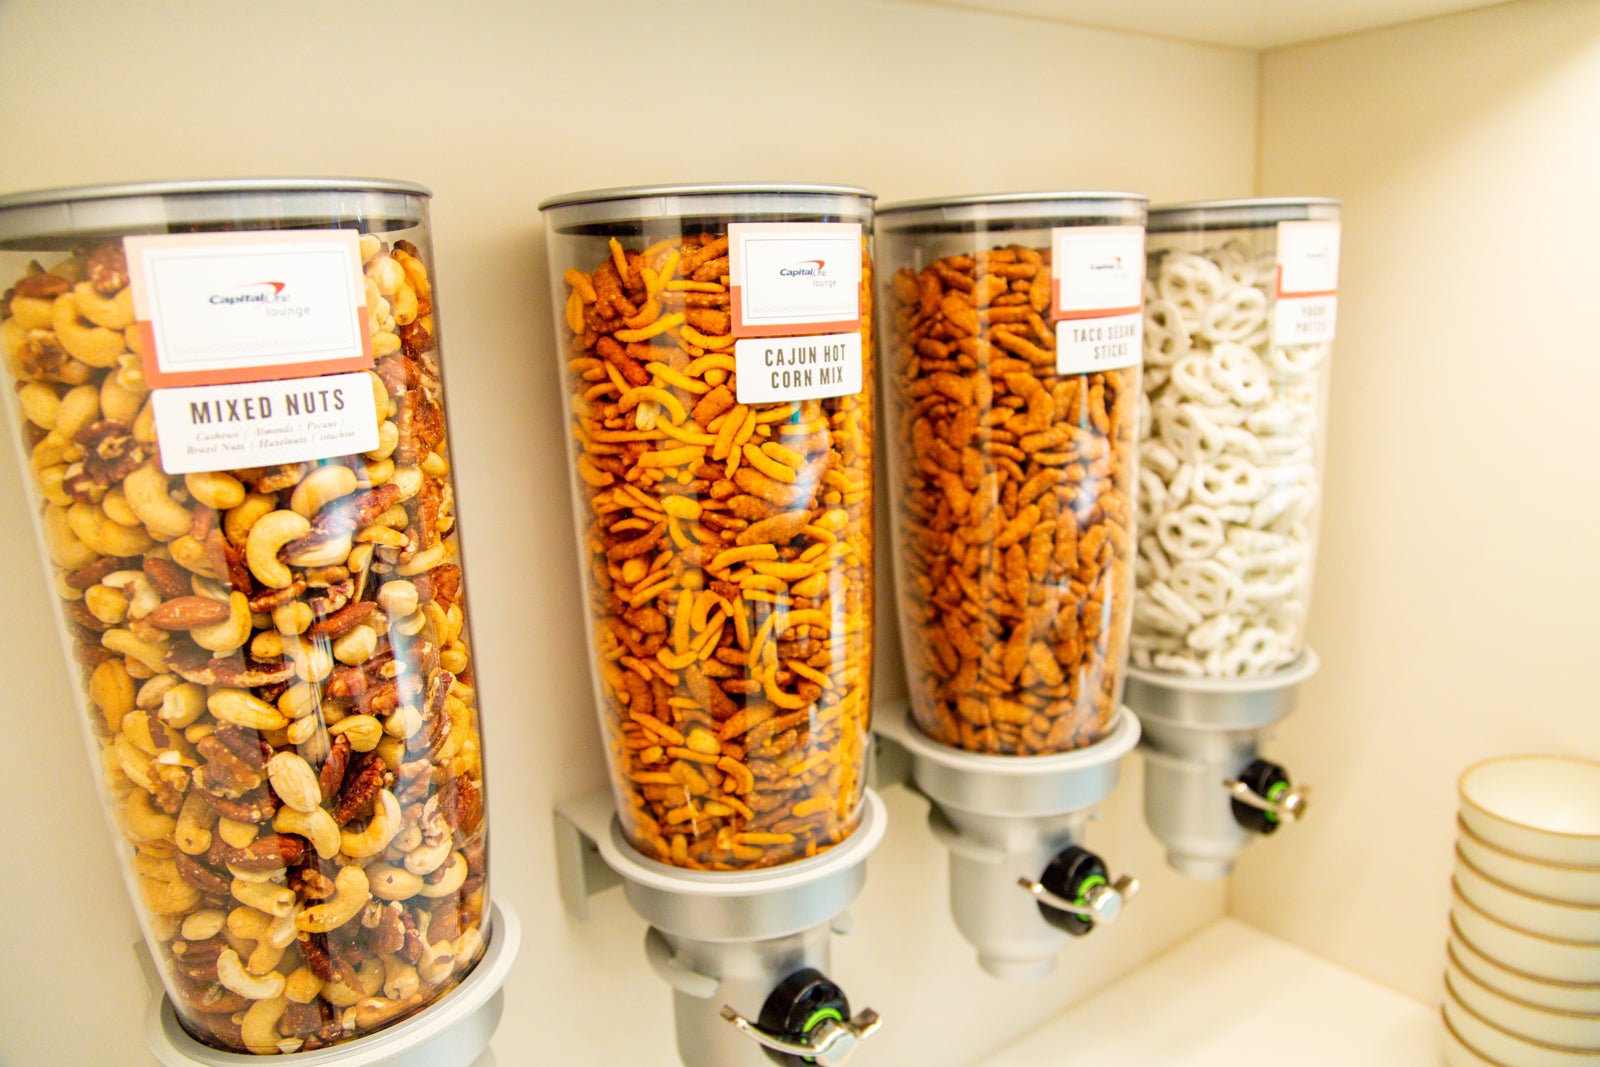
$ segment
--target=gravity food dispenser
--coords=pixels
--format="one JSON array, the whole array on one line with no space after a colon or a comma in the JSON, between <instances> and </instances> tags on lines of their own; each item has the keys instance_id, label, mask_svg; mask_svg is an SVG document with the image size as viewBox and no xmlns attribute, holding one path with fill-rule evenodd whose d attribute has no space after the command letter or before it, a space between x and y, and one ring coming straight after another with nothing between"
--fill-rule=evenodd
<instances>
[{"instance_id":1,"label":"gravity food dispenser","mask_svg":"<svg viewBox=\"0 0 1600 1067\"><path fill-rule=\"evenodd\" d=\"M1120 703L1133 594L1132 545L1146 200L1134 194L1041 193L933 200L886 207L878 217L883 261L881 358L888 413L897 595L911 694L910 716L886 716L879 733L908 752L915 786L931 799L930 825L951 852L951 904L955 920L988 972L1007 979L1047 975L1062 944L1114 920L1138 887L1131 877L1112 879L1104 862L1082 847L1089 812L1116 786L1119 760L1138 742L1139 723Z\"/></svg>"},{"instance_id":2,"label":"gravity food dispenser","mask_svg":"<svg viewBox=\"0 0 1600 1067\"><path fill-rule=\"evenodd\" d=\"M0 345L13 387L5 403L36 513L64 650L79 679L85 732L119 857L161 988L146 1022L153 1053L169 1066L237 1062L233 1053L293 1054L298 1062L411 1063L446 1052L464 1063L484 1050L500 1014L500 985L517 949L516 918L488 901L482 746L446 434L425 188L390 181L281 179L105 186L0 197Z\"/></svg>"},{"instance_id":3,"label":"gravity food dispenser","mask_svg":"<svg viewBox=\"0 0 1600 1067\"><path fill-rule=\"evenodd\" d=\"M842 1061L878 1023L870 1009L852 1017L842 992L826 979L830 928L860 890L866 857L884 832L883 806L865 785L870 733L872 422L872 194L854 187L741 184L633 188L573 194L545 202L558 346L573 452L573 489L598 709L610 765L613 794L563 804L558 822L567 900L580 916L585 895L620 876L631 904L648 921L647 957L675 990L679 1055L695 1067Z\"/></svg>"},{"instance_id":4,"label":"gravity food dispenser","mask_svg":"<svg viewBox=\"0 0 1600 1067\"><path fill-rule=\"evenodd\" d=\"M1315 672L1318 658L1304 643L1319 510L1330 350L1334 334L1340 228L1337 200L1233 200L1159 208L1151 212L1145 331L1145 387L1141 418L1137 579L1127 700L1144 722L1146 817L1178 871L1196 878L1224 878L1251 836L1269 834L1304 815L1310 790L1293 786L1285 769L1258 757L1261 738L1292 711L1299 686Z\"/></svg>"}]
</instances>

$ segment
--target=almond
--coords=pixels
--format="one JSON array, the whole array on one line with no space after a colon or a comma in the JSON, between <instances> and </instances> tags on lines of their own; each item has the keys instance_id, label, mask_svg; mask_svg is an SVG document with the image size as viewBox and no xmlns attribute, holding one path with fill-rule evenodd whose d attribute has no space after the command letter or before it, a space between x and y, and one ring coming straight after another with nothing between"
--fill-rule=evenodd
<instances>
[{"instance_id":1,"label":"almond","mask_svg":"<svg viewBox=\"0 0 1600 1067\"><path fill-rule=\"evenodd\" d=\"M230 613L228 604L207 597L195 596L183 596L163 602L147 617L150 624L162 630L175 631L188 631L200 626L214 625L228 620Z\"/></svg>"}]
</instances>

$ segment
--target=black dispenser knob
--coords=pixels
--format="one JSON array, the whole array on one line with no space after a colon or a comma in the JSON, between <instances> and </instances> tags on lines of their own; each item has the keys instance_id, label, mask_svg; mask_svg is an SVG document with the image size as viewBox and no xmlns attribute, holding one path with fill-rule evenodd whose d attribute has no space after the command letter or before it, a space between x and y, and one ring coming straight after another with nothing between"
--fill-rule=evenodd
<instances>
[{"instance_id":1,"label":"black dispenser knob","mask_svg":"<svg viewBox=\"0 0 1600 1067\"><path fill-rule=\"evenodd\" d=\"M757 1022L752 1023L725 1004L721 1015L761 1045L768 1058L784 1067L833 1067L844 1063L861 1043L882 1025L878 1014L867 1008L852 1018L847 999L842 990L814 968L805 968L791 974L774 988L764 1003Z\"/></svg>"},{"instance_id":2,"label":"black dispenser knob","mask_svg":"<svg viewBox=\"0 0 1600 1067\"><path fill-rule=\"evenodd\" d=\"M1296 805L1290 778L1284 768L1267 760L1257 759L1247 766L1235 780L1248 791L1248 795L1236 788L1230 805L1235 819L1245 829L1258 834L1269 835L1277 831L1287 816L1291 819L1303 808L1303 799ZM1292 813L1284 809L1286 805L1293 805Z\"/></svg>"},{"instance_id":3,"label":"black dispenser knob","mask_svg":"<svg viewBox=\"0 0 1600 1067\"><path fill-rule=\"evenodd\" d=\"M1112 882L1105 864L1097 855L1078 846L1069 846L1054 857L1036 883L1022 878L1019 883L1038 898L1041 915L1050 924L1074 936L1083 936L1098 926L1112 922L1138 890L1138 881L1125 875Z\"/></svg>"}]
</instances>

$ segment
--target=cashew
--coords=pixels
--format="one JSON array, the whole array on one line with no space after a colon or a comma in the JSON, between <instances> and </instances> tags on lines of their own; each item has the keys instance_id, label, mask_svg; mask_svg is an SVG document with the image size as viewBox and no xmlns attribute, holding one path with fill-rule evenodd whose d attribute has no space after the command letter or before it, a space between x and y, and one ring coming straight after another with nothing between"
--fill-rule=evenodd
<instances>
[{"instance_id":1,"label":"cashew","mask_svg":"<svg viewBox=\"0 0 1600 1067\"><path fill-rule=\"evenodd\" d=\"M151 807L151 795L142 789L135 789L127 796L122 809L122 825L125 835L134 842L165 840L173 834L176 822L173 817Z\"/></svg>"},{"instance_id":2,"label":"cashew","mask_svg":"<svg viewBox=\"0 0 1600 1067\"><path fill-rule=\"evenodd\" d=\"M134 323L134 313L131 286L126 286L114 296L108 297L100 293L88 282L81 282L72 289L76 313L96 325L120 332ZM122 348L120 337L117 347Z\"/></svg>"},{"instance_id":3,"label":"cashew","mask_svg":"<svg viewBox=\"0 0 1600 1067\"><path fill-rule=\"evenodd\" d=\"M302 965L287 975L284 995L289 1001L301 1004L309 1004L321 993L324 986L324 980L319 977L306 966Z\"/></svg>"},{"instance_id":4,"label":"cashew","mask_svg":"<svg viewBox=\"0 0 1600 1067\"><path fill-rule=\"evenodd\" d=\"M380 899L389 901L410 899L421 890L423 883L421 876L399 867L380 863L369 866L366 870L374 896Z\"/></svg>"},{"instance_id":5,"label":"cashew","mask_svg":"<svg viewBox=\"0 0 1600 1067\"><path fill-rule=\"evenodd\" d=\"M393 296L406 278L405 270L394 258L386 254L375 256L365 267L367 277L374 282L379 293L386 297Z\"/></svg>"},{"instance_id":6,"label":"cashew","mask_svg":"<svg viewBox=\"0 0 1600 1067\"><path fill-rule=\"evenodd\" d=\"M396 467L392 480L393 484L400 490L399 502L410 500L421 490L424 478L420 469L415 466Z\"/></svg>"},{"instance_id":7,"label":"cashew","mask_svg":"<svg viewBox=\"0 0 1600 1067\"><path fill-rule=\"evenodd\" d=\"M17 397L23 414L31 423L45 430L53 429L61 406L60 396L52 386L41 383L27 383L18 390Z\"/></svg>"},{"instance_id":8,"label":"cashew","mask_svg":"<svg viewBox=\"0 0 1600 1067\"><path fill-rule=\"evenodd\" d=\"M225 843L234 848L242 849L249 846L257 837L258 831L256 825L226 818L219 818L217 826L217 831Z\"/></svg>"},{"instance_id":9,"label":"cashew","mask_svg":"<svg viewBox=\"0 0 1600 1067\"><path fill-rule=\"evenodd\" d=\"M421 469L425 475L431 478L443 478L450 472L449 462L437 451L431 451L422 461L420 465Z\"/></svg>"},{"instance_id":10,"label":"cashew","mask_svg":"<svg viewBox=\"0 0 1600 1067\"><path fill-rule=\"evenodd\" d=\"M453 945L446 940L430 944L424 939L422 955L417 965L417 970L420 978L429 985L436 984L449 976L453 970L455 961L455 951Z\"/></svg>"},{"instance_id":11,"label":"cashew","mask_svg":"<svg viewBox=\"0 0 1600 1067\"><path fill-rule=\"evenodd\" d=\"M96 667L90 679L89 692L91 700L100 710L105 719L110 732L114 734L120 730L122 718L134 709L134 686L122 662L118 660L107 660Z\"/></svg>"},{"instance_id":12,"label":"cashew","mask_svg":"<svg viewBox=\"0 0 1600 1067\"><path fill-rule=\"evenodd\" d=\"M378 755L389 770L397 772L400 765L406 758L405 742L402 738L384 737L375 748Z\"/></svg>"},{"instance_id":13,"label":"cashew","mask_svg":"<svg viewBox=\"0 0 1600 1067\"><path fill-rule=\"evenodd\" d=\"M431 844L424 844L409 851L404 862L406 870L420 877L429 875L440 868L450 858L452 851L452 837L447 831L439 840ZM446 871L447 876L452 872Z\"/></svg>"},{"instance_id":14,"label":"cashew","mask_svg":"<svg viewBox=\"0 0 1600 1067\"><path fill-rule=\"evenodd\" d=\"M75 570L88 564L96 558L97 553L82 542L72 530L68 518L68 511L66 507L50 504L43 509L41 518L46 546L52 561L62 570Z\"/></svg>"},{"instance_id":15,"label":"cashew","mask_svg":"<svg viewBox=\"0 0 1600 1067\"><path fill-rule=\"evenodd\" d=\"M419 977L415 968L397 957L391 955L382 957L385 967L384 996L394 1000L402 1000L416 994L420 985Z\"/></svg>"},{"instance_id":16,"label":"cashew","mask_svg":"<svg viewBox=\"0 0 1600 1067\"><path fill-rule=\"evenodd\" d=\"M296 917L296 928L302 932L328 932L341 926L353 919L367 903L371 896L368 878L360 867L352 865L341 868L335 879L335 895L326 901L307 908ZM394 802L392 794L388 794L390 802L395 803L395 815L398 816L398 803Z\"/></svg>"},{"instance_id":17,"label":"cashew","mask_svg":"<svg viewBox=\"0 0 1600 1067\"><path fill-rule=\"evenodd\" d=\"M374 629L369 626L359 626L334 641L332 648L333 656L343 664L354 666L367 662L375 652L378 638Z\"/></svg>"},{"instance_id":18,"label":"cashew","mask_svg":"<svg viewBox=\"0 0 1600 1067\"><path fill-rule=\"evenodd\" d=\"M357 969L356 977L357 985L351 986L342 981L329 982L324 985L320 995L331 1004L337 1007L352 1007L365 997L372 995L381 989L384 972L383 965L379 959L367 957Z\"/></svg>"},{"instance_id":19,"label":"cashew","mask_svg":"<svg viewBox=\"0 0 1600 1067\"><path fill-rule=\"evenodd\" d=\"M266 768L272 786L285 805L298 812L311 813L320 810L322 796L317 774L302 756L290 751L282 751L274 754L268 762Z\"/></svg>"},{"instance_id":20,"label":"cashew","mask_svg":"<svg viewBox=\"0 0 1600 1067\"><path fill-rule=\"evenodd\" d=\"M385 458L380 460L369 462L364 464L361 472L364 484L369 487L377 487L385 484L392 479L395 469L392 459Z\"/></svg>"},{"instance_id":21,"label":"cashew","mask_svg":"<svg viewBox=\"0 0 1600 1067\"><path fill-rule=\"evenodd\" d=\"M207 699L207 707L216 718L239 727L261 731L281 729L288 724L288 720L274 707L244 689L215 689Z\"/></svg>"},{"instance_id":22,"label":"cashew","mask_svg":"<svg viewBox=\"0 0 1600 1067\"><path fill-rule=\"evenodd\" d=\"M446 542L442 541L430 548L418 553L410 560L396 568L396 573L406 578L427 572L448 561L450 554L450 545Z\"/></svg>"},{"instance_id":23,"label":"cashew","mask_svg":"<svg viewBox=\"0 0 1600 1067\"><path fill-rule=\"evenodd\" d=\"M258 1000L270 1000L281 997L286 979L282 974L274 972L261 976L248 973L234 948L226 948L219 953L216 962L218 980L226 988L242 996Z\"/></svg>"},{"instance_id":24,"label":"cashew","mask_svg":"<svg viewBox=\"0 0 1600 1067\"><path fill-rule=\"evenodd\" d=\"M173 841L182 852L188 855L199 855L207 851L212 842L211 824L216 820L215 811L192 790L185 798L178 815L173 833Z\"/></svg>"},{"instance_id":25,"label":"cashew","mask_svg":"<svg viewBox=\"0 0 1600 1067\"><path fill-rule=\"evenodd\" d=\"M357 487L357 476L349 467L337 464L330 464L315 468L297 484L291 496L290 509L308 519L314 517L326 504L354 492Z\"/></svg>"},{"instance_id":26,"label":"cashew","mask_svg":"<svg viewBox=\"0 0 1600 1067\"><path fill-rule=\"evenodd\" d=\"M466 879L468 872L468 865L462 853L456 852L451 855L443 876L437 882L425 882L419 895L432 899L447 897L457 893Z\"/></svg>"},{"instance_id":27,"label":"cashew","mask_svg":"<svg viewBox=\"0 0 1600 1067\"><path fill-rule=\"evenodd\" d=\"M129 604L128 598L119 591L111 589L101 584L96 584L84 592L84 605L97 620L113 626L120 624L126 617Z\"/></svg>"},{"instance_id":28,"label":"cashew","mask_svg":"<svg viewBox=\"0 0 1600 1067\"><path fill-rule=\"evenodd\" d=\"M116 571L102 579L102 584L119 591L129 598L128 618L134 620L143 619L162 603L163 597L151 584L141 570Z\"/></svg>"},{"instance_id":29,"label":"cashew","mask_svg":"<svg viewBox=\"0 0 1600 1067\"><path fill-rule=\"evenodd\" d=\"M256 1000L245 1012L240 1022L240 1039L250 1052L260 1054L287 1053L298 1050L303 1042L298 1038L283 1038L278 1031L278 1025L287 1008L288 1000L282 994L283 976L274 972L280 992L270 997ZM219 956L218 967L220 977L221 969L221 960Z\"/></svg>"},{"instance_id":30,"label":"cashew","mask_svg":"<svg viewBox=\"0 0 1600 1067\"><path fill-rule=\"evenodd\" d=\"M394 628L406 636L414 636L421 632L429 622L425 613L421 611L415 611L395 621Z\"/></svg>"},{"instance_id":31,"label":"cashew","mask_svg":"<svg viewBox=\"0 0 1600 1067\"><path fill-rule=\"evenodd\" d=\"M167 725L176 729L183 729L194 723L206 709L206 696L204 688L194 683L184 683L171 689L163 695L158 717Z\"/></svg>"},{"instance_id":32,"label":"cashew","mask_svg":"<svg viewBox=\"0 0 1600 1067\"><path fill-rule=\"evenodd\" d=\"M182 937L188 941L204 941L221 932L227 915L219 909L209 908L197 911L184 918L181 927Z\"/></svg>"},{"instance_id":33,"label":"cashew","mask_svg":"<svg viewBox=\"0 0 1600 1067\"><path fill-rule=\"evenodd\" d=\"M35 480L41 496L50 503L63 508L71 505L73 498L62 488L67 469L66 464L58 464L35 473Z\"/></svg>"},{"instance_id":34,"label":"cashew","mask_svg":"<svg viewBox=\"0 0 1600 1067\"><path fill-rule=\"evenodd\" d=\"M287 556L286 561L291 565L301 567L319 567L341 564L350 553L353 535L349 530L340 533L328 541L303 548Z\"/></svg>"},{"instance_id":35,"label":"cashew","mask_svg":"<svg viewBox=\"0 0 1600 1067\"><path fill-rule=\"evenodd\" d=\"M118 485L109 489L101 501L101 507L112 521L123 527L136 527L141 525L141 521L128 504L124 490Z\"/></svg>"},{"instance_id":36,"label":"cashew","mask_svg":"<svg viewBox=\"0 0 1600 1067\"><path fill-rule=\"evenodd\" d=\"M142 876L139 880L142 899L147 909L156 915L169 916L181 916L193 911L202 898L199 890L178 879L167 881Z\"/></svg>"},{"instance_id":37,"label":"cashew","mask_svg":"<svg viewBox=\"0 0 1600 1067\"><path fill-rule=\"evenodd\" d=\"M132 426L132 434L136 442L149 445L153 445L156 441L155 419L153 406L147 398L139 413L134 420Z\"/></svg>"},{"instance_id":38,"label":"cashew","mask_svg":"<svg viewBox=\"0 0 1600 1067\"><path fill-rule=\"evenodd\" d=\"M398 801L391 790L383 789L378 795L374 811L365 828L359 832L344 828L341 832L341 851L346 855L357 859L379 855L387 847L398 831L402 822L402 812Z\"/></svg>"},{"instance_id":39,"label":"cashew","mask_svg":"<svg viewBox=\"0 0 1600 1067\"><path fill-rule=\"evenodd\" d=\"M201 504L220 511L226 511L242 504L246 498L246 491L242 482L226 472L192 473L185 475L185 484L192 497Z\"/></svg>"},{"instance_id":40,"label":"cashew","mask_svg":"<svg viewBox=\"0 0 1600 1067\"><path fill-rule=\"evenodd\" d=\"M397 447L399 440L398 428L393 421L385 419L379 424L379 446L373 450L363 454L368 459L374 461L381 461L389 458Z\"/></svg>"},{"instance_id":41,"label":"cashew","mask_svg":"<svg viewBox=\"0 0 1600 1067\"><path fill-rule=\"evenodd\" d=\"M182 679L174 674L162 674L148 681L139 687L135 700L135 706L144 711L156 711L161 707L166 694L182 684Z\"/></svg>"},{"instance_id":42,"label":"cashew","mask_svg":"<svg viewBox=\"0 0 1600 1067\"><path fill-rule=\"evenodd\" d=\"M384 725L384 731L390 737L404 739L414 736L421 728L423 724L422 713L416 708L407 704L401 704L387 718Z\"/></svg>"},{"instance_id":43,"label":"cashew","mask_svg":"<svg viewBox=\"0 0 1600 1067\"><path fill-rule=\"evenodd\" d=\"M463 931L457 939L455 945L457 969L462 968L472 963L478 954L483 944L483 930L481 926L472 926Z\"/></svg>"},{"instance_id":44,"label":"cashew","mask_svg":"<svg viewBox=\"0 0 1600 1067\"><path fill-rule=\"evenodd\" d=\"M108 376L100 386L100 406L105 418L132 425L144 403L146 393L126 388L116 376Z\"/></svg>"},{"instance_id":45,"label":"cashew","mask_svg":"<svg viewBox=\"0 0 1600 1067\"><path fill-rule=\"evenodd\" d=\"M220 655L228 654L240 648L251 634L251 616L248 596L235 590L228 598L230 613L229 619L220 623L196 627L190 631L190 636L197 645Z\"/></svg>"},{"instance_id":46,"label":"cashew","mask_svg":"<svg viewBox=\"0 0 1600 1067\"><path fill-rule=\"evenodd\" d=\"M329 726L329 734L345 736L354 752L371 752L383 737L383 726L375 717L368 715L354 715L345 718Z\"/></svg>"},{"instance_id":47,"label":"cashew","mask_svg":"<svg viewBox=\"0 0 1600 1067\"><path fill-rule=\"evenodd\" d=\"M293 913L296 900L295 893L286 886L270 882L253 882L234 877L230 887L231 895L241 903L276 917L280 917Z\"/></svg>"},{"instance_id":48,"label":"cashew","mask_svg":"<svg viewBox=\"0 0 1600 1067\"><path fill-rule=\"evenodd\" d=\"M306 813L288 807L279 810L272 825L277 832L300 835L308 839L321 859L332 859L340 851L342 840L340 828L330 813L320 807Z\"/></svg>"},{"instance_id":49,"label":"cashew","mask_svg":"<svg viewBox=\"0 0 1600 1067\"><path fill-rule=\"evenodd\" d=\"M139 555L152 546L153 542L144 529L121 526L110 519L98 505L76 501L67 511L68 525L82 543L100 555L123 557Z\"/></svg>"},{"instance_id":50,"label":"cashew","mask_svg":"<svg viewBox=\"0 0 1600 1067\"><path fill-rule=\"evenodd\" d=\"M167 672L165 645L143 640L127 629L112 629L103 634L101 640L103 646L145 666L152 671L152 676Z\"/></svg>"},{"instance_id":51,"label":"cashew","mask_svg":"<svg viewBox=\"0 0 1600 1067\"><path fill-rule=\"evenodd\" d=\"M278 698L277 706L284 715L297 720L304 718L318 709L320 702L320 688L305 682L297 682L292 685Z\"/></svg>"},{"instance_id":52,"label":"cashew","mask_svg":"<svg viewBox=\"0 0 1600 1067\"><path fill-rule=\"evenodd\" d=\"M223 531L228 540L237 547L243 548L246 544L249 532L258 520L276 509L276 497L254 492L249 492L241 503L227 510L223 517Z\"/></svg>"},{"instance_id":53,"label":"cashew","mask_svg":"<svg viewBox=\"0 0 1600 1067\"><path fill-rule=\"evenodd\" d=\"M295 673L302 681L315 684L326 680L333 671L334 661L325 639L309 641L299 640L285 643L285 652L291 661Z\"/></svg>"},{"instance_id":54,"label":"cashew","mask_svg":"<svg viewBox=\"0 0 1600 1067\"><path fill-rule=\"evenodd\" d=\"M51 324L63 348L77 360L92 367L103 368L113 367L125 350L122 333L102 326L80 324L78 307L73 293L63 293L55 299Z\"/></svg>"},{"instance_id":55,"label":"cashew","mask_svg":"<svg viewBox=\"0 0 1600 1067\"><path fill-rule=\"evenodd\" d=\"M193 574L210 577L216 576L209 556L203 544L191 535L185 534L170 541L167 546L172 556L173 561Z\"/></svg>"},{"instance_id":56,"label":"cashew","mask_svg":"<svg viewBox=\"0 0 1600 1067\"><path fill-rule=\"evenodd\" d=\"M100 394L96 387L86 384L75 387L62 397L50 439L60 442L63 446L67 445L78 432L99 417Z\"/></svg>"},{"instance_id":57,"label":"cashew","mask_svg":"<svg viewBox=\"0 0 1600 1067\"><path fill-rule=\"evenodd\" d=\"M294 601L275 608L271 617L273 625L283 635L296 635L304 633L310 626L313 620L312 609L302 601Z\"/></svg>"},{"instance_id":58,"label":"cashew","mask_svg":"<svg viewBox=\"0 0 1600 1067\"><path fill-rule=\"evenodd\" d=\"M123 486L129 505L155 538L162 541L170 541L188 533L193 521L191 513L168 494L168 477L154 460L150 460L124 479Z\"/></svg>"},{"instance_id":59,"label":"cashew","mask_svg":"<svg viewBox=\"0 0 1600 1067\"><path fill-rule=\"evenodd\" d=\"M250 529L245 546L246 563L254 576L265 585L274 589L288 588L292 581L292 573L277 557L284 546L308 533L311 525L306 518L294 511L279 510L260 517Z\"/></svg>"}]
</instances>

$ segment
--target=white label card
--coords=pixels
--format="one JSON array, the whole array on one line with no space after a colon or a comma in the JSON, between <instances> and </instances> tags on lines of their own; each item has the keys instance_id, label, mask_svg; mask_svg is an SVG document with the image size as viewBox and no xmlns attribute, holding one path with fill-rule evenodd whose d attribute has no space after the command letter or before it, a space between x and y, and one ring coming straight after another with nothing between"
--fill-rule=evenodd
<instances>
[{"instance_id":1,"label":"white label card","mask_svg":"<svg viewBox=\"0 0 1600 1067\"><path fill-rule=\"evenodd\" d=\"M1056 324L1056 367L1059 374L1082 374L1119 369L1139 365L1142 360L1143 312L1109 317L1064 320Z\"/></svg>"},{"instance_id":2,"label":"white label card","mask_svg":"<svg viewBox=\"0 0 1600 1067\"><path fill-rule=\"evenodd\" d=\"M153 386L194 385L354 370L371 365L358 237L354 229L139 236L127 238L126 246L137 320L151 350L145 355Z\"/></svg>"},{"instance_id":3,"label":"white label card","mask_svg":"<svg viewBox=\"0 0 1600 1067\"><path fill-rule=\"evenodd\" d=\"M1337 290L1341 232L1340 223L1332 221L1280 222L1277 227L1277 296L1282 297L1333 295Z\"/></svg>"},{"instance_id":4,"label":"white label card","mask_svg":"<svg viewBox=\"0 0 1600 1067\"><path fill-rule=\"evenodd\" d=\"M729 225L729 263L733 296L733 331L736 337L791 335L802 332L833 332L859 328L861 316L860 298L862 226L858 223L738 223Z\"/></svg>"},{"instance_id":5,"label":"white label card","mask_svg":"<svg viewBox=\"0 0 1600 1067\"><path fill-rule=\"evenodd\" d=\"M1280 346L1320 344L1334 340L1337 303L1336 295L1310 297L1280 298L1276 303L1274 311L1273 344Z\"/></svg>"},{"instance_id":6,"label":"white label card","mask_svg":"<svg viewBox=\"0 0 1600 1067\"><path fill-rule=\"evenodd\" d=\"M860 333L851 332L803 337L739 339L734 346L737 369L737 399L740 404L760 404L840 397L860 393L863 387L863 366Z\"/></svg>"},{"instance_id":7,"label":"white label card","mask_svg":"<svg viewBox=\"0 0 1600 1067\"><path fill-rule=\"evenodd\" d=\"M153 390L150 396L161 450L161 465L168 474L196 473L318 460L367 452L378 447L379 437L371 379L364 371L323 377Z\"/></svg>"},{"instance_id":8,"label":"white label card","mask_svg":"<svg viewBox=\"0 0 1600 1067\"><path fill-rule=\"evenodd\" d=\"M1143 227L1134 226L1081 226L1056 228L1052 231L1053 259L1056 288L1053 316L1056 320L1129 313L1142 308L1145 260Z\"/></svg>"}]
</instances>

